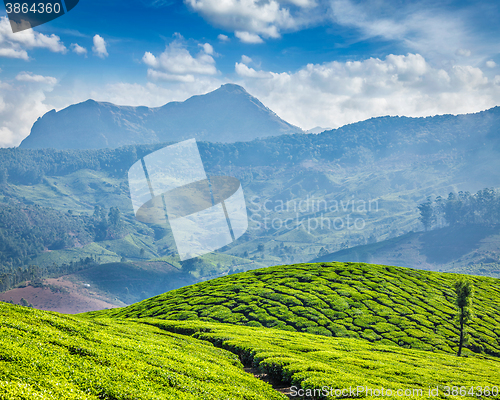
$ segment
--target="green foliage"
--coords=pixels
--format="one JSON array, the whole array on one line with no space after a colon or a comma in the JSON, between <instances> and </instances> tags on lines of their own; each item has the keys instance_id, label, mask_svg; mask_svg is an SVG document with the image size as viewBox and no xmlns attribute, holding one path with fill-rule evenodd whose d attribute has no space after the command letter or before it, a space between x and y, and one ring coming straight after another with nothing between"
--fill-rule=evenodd
<instances>
[{"instance_id":1,"label":"green foliage","mask_svg":"<svg viewBox=\"0 0 500 400\"><path fill-rule=\"evenodd\" d=\"M382 341L373 343L361 339L338 338L264 328L191 321L164 321L152 319L141 319L142 323L155 326L170 332L177 332L210 342L237 355L246 365L255 367L284 383L304 388L321 388L325 386L335 389L346 389L350 387L365 386L372 388L399 389L422 389L426 399L429 387L436 388L443 394L445 386L498 386L498 374L500 363L498 359L475 357L462 358L458 361L455 355L402 348ZM331 399L336 397L328 395L317 399ZM456 399L464 398L457 396L448 396L445 398ZM365 396L370 399L378 397Z\"/></svg>"},{"instance_id":2,"label":"green foliage","mask_svg":"<svg viewBox=\"0 0 500 400\"><path fill-rule=\"evenodd\" d=\"M457 352L459 331L453 321L455 314L454 275L394 267L353 263L329 263L325 264L303 264L274 267L232 275L178 289L124 308L96 312L91 314L126 318L151 317L166 319L181 319L178 314L189 306L190 320L196 315L199 320L211 322L229 322L243 325L273 327L301 332L310 332L322 335L361 337L369 341L389 343L400 346L431 350L437 352ZM500 292L497 280L490 278L470 277L476 289L476 300L472 309L478 317L470 324L471 332L470 350L500 356L500 342L493 332L500 326ZM207 308L207 304L224 304L224 312L211 313Z\"/></svg>"},{"instance_id":3,"label":"green foliage","mask_svg":"<svg viewBox=\"0 0 500 400\"><path fill-rule=\"evenodd\" d=\"M445 201L442 197L438 197L432 202L429 197L426 202L419 205L418 208L420 212L420 220L423 224L426 230L430 229L433 225L437 224L440 226L444 223L452 226L478 224L481 225L489 225L500 224L500 194L493 189L485 188L474 194L468 192L450 193Z\"/></svg>"},{"instance_id":4,"label":"green foliage","mask_svg":"<svg viewBox=\"0 0 500 400\"><path fill-rule=\"evenodd\" d=\"M102 241L108 239L116 239L124 236L127 232L123 229L123 225L121 219L121 213L118 207L111 207L107 214L106 209L98 205L94 206L93 221L93 228L95 235L95 241Z\"/></svg>"},{"instance_id":5,"label":"green foliage","mask_svg":"<svg viewBox=\"0 0 500 400\"><path fill-rule=\"evenodd\" d=\"M472 313L471 308L472 304L472 300L474 293L474 289L470 281L463 278L456 281L454 285L456 294L455 304L456 304L459 310L457 316L458 324L459 322L460 336L459 347L457 355L461 356L463 346L465 337L465 325L472 320Z\"/></svg>"},{"instance_id":6,"label":"green foliage","mask_svg":"<svg viewBox=\"0 0 500 400\"><path fill-rule=\"evenodd\" d=\"M0 202L0 264L16 266L29 264L31 259L45 250L55 250L74 245L75 241L81 244L89 243L91 239L90 219L83 216L74 216L54 210L36 205L29 205L13 202L8 204Z\"/></svg>"},{"instance_id":7,"label":"green foliage","mask_svg":"<svg viewBox=\"0 0 500 400\"><path fill-rule=\"evenodd\" d=\"M138 400L169 399L173 400L220 399L276 400L285 398L269 386L243 371L241 363L236 356L225 350L219 349L208 343L146 325L133 322L107 320L93 321L0 303L0 398L5 400L30 399L91 400L95 399Z\"/></svg>"}]
</instances>

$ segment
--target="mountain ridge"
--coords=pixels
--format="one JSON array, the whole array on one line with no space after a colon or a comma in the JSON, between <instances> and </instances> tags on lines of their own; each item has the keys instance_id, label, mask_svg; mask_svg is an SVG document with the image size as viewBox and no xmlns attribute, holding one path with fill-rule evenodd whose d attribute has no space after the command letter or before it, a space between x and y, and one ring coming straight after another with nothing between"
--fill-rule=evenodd
<instances>
[{"instance_id":1,"label":"mountain ridge","mask_svg":"<svg viewBox=\"0 0 500 400\"><path fill-rule=\"evenodd\" d=\"M23 140L19 147L35 149L47 148L66 149L84 149L117 148L127 145L150 144L164 142L175 142L193 138L213 142L228 142L247 141L264 137L295 133L304 133L301 129L283 120L256 98L252 96L242 87L234 84L227 84L207 94L193 96L182 102L171 102L159 107L150 108L145 106L121 106L108 102L99 102L92 99L76 104L71 105L59 111L51 110L35 122L28 137Z\"/></svg>"}]
</instances>

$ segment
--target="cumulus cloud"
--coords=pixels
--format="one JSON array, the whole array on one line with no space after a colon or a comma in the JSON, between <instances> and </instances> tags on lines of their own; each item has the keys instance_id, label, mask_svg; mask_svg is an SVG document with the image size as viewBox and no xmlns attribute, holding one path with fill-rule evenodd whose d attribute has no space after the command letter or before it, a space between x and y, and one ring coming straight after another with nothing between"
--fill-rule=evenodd
<instances>
[{"instance_id":1,"label":"cumulus cloud","mask_svg":"<svg viewBox=\"0 0 500 400\"><path fill-rule=\"evenodd\" d=\"M456 56L477 57L476 62L497 53L497 42L495 34L491 32L491 22L485 22L485 14L491 6L492 0L480 5L474 5L465 3L451 7L449 2L431 2L427 0L397 1L385 0L225 0L184 0L189 7L213 25L235 33L240 40L246 43L258 43L271 38L280 38L282 34L316 26L339 25L350 29L349 41L373 39L398 42L406 51L415 52L444 63ZM227 36L219 34L219 40L227 40ZM475 49L473 53L468 49Z\"/></svg>"},{"instance_id":2,"label":"cumulus cloud","mask_svg":"<svg viewBox=\"0 0 500 400\"><path fill-rule=\"evenodd\" d=\"M157 57L150 52L146 52L142 59L143 63L150 67L148 71L148 76L153 79L183 82L193 82L196 75L215 75L218 73L213 56L213 47L208 43L201 45L202 49L197 55L193 56L185 46L180 39L176 39L166 47L165 51Z\"/></svg>"},{"instance_id":3,"label":"cumulus cloud","mask_svg":"<svg viewBox=\"0 0 500 400\"><path fill-rule=\"evenodd\" d=\"M304 128L318 125L336 127L377 116L390 115L423 116L450 113L454 114L478 111L492 107L500 103L500 83L487 78L481 69L473 66L456 65L443 69L434 67L418 54L390 55L384 59L372 58L363 61L333 62L321 64L309 64L296 72L280 73L256 71L241 63L236 63L235 70L242 80L242 84L282 118Z\"/></svg>"},{"instance_id":4,"label":"cumulus cloud","mask_svg":"<svg viewBox=\"0 0 500 400\"><path fill-rule=\"evenodd\" d=\"M493 68L496 67L497 64L492 60L490 60L486 62L486 66L489 68Z\"/></svg>"},{"instance_id":5,"label":"cumulus cloud","mask_svg":"<svg viewBox=\"0 0 500 400\"><path fill-rule=\"evenodd\" d=\"M218 35L218 40L222 42L229 42L230 40L230 39L227 35L221 34Z\"/></svg>"},{"instance_id":6,"label":"cumulus cloud","mask_svg":"<svg viewBox=\"0 0 500 400\"><path fill-rule=\"evenodd\" d=\"M29 60L29 58L28 54L25 50L21 50L12 48L0 48L0 57L15 58L27 60Z\"/></svg>"},{"instance_id":7,"label":"cumulus cloud","mask_svg":"<svg viewBox=\"0 0 500 400\"><path fill-rule=\"evenodd\" d=\"M96 34L93 38L93 47L92 49L95 55L103 59L108 56L108 54L105 41L100 35Z\"/></svg>"},{"instance_id":8,"label":"cumulus cloud","mask_svg":"<svg viewBox=\"0 0 500 400\"><path fill-rule=\"evenodd\" d=\"M251 44L259 44L264 42L262 38L258 35L253 33L247 32L237 31L236 30L235 35L241 42Z\"/></svg>"},{"instance_id":9,"label":"cumulus cloud","mask_svg":"<svg viewBox=\"0 0 500 400\"><path fill-rule=\"evenodd\" d=\"M36 48L43 48L53 52L64 53L68 50L61 41L59 37L53 34L49 36L36 32L30 29L15 33L13 33L7 17L0 17L0 57L16 58L18 59L29 60L28 50Z\"/></svg>"},{"instance_id":10,"label":"cumulus cloud","mask_svg":"<svg viewBox=\"0 0 500 400\"><path fill-rule=\"evenodd\" d=\"M245 55L242 55L241 60L242 63L247 65L253 62L252 58L249 57Z\"/></svg>"},{"instance_id":11,"label":"cumulus cloud","mask_svg":"<svg viewBox=\"0 0 500 400\"><path fill-rule=\"evenodd\" d=\"M207 54L212 55L214 55L214 51L213 47L208 43L204 43L206 44L201 44L198 46L202 47L203 51Z\"/></svg>"},{"instance_id":12,"label":"cumulus cloud","mask_svg":"<svg viewBox=\"0 0 500 400\"><path fill-rule=\"evenodd\" d=\"M40 117L53 108L46 103L46 93L52 91L54 86L57 82L56 78L37 75L26 72L21 72L16 77L15 82L6 82L0 81L0 147L8 147L17 146L30 132L32 126L38 117Z\"/></svg>"},{"instance_id":13,"label":"cumulus cloud","mask_svg":"<svg viewBox=\"0 0 500 400\"><path fill-rule=\"evenodd\" d=\"M87 55L87 49L81 46L76 43L72 43L71 45L72 51L79 55Z\"/></svg>"},{"instance_id":14,"label":"cumulus cloud","mask_svg":"<svg viewBox=\"0 0 500 400\"><path fill-rule=\"evenodd\" d=\"M261 37L268 38L279 38L282 31L288 31L295 30L304 25L306 18L302 15L304 11L316 5L315 1L307 0L294 0L282 1L270 0L266 1L256 0L185 0L186 3L196 12L212 23L225 29L240 32L239 39L248 43L259 43L263 41ZM287 4L294 6L293 12L290 7L286 7Z\"/></svg>"},{"instance_id":15,"label":"cumulus cloud","mask_svg":"<svg viewBox=\"0 0 500 400\"><path fill-rule=\"evenodd\" d=\"M35 75L29 72L20 72L15 78L16 80L24 82L28 82L43 83L48 85L52 87L53 86L57 83L57 79L49 76Z\"/></svg>"},{"instance_id":16,"label":"cumulus cloud","mask_svg":"<svg viewBox=\"0 0 500 400\"><path fill-rule=\"evenodd\" d=\"M238 75L242 77L251 78L265 79L272 78L273 74L269 72L261 71L257 71L253 68L249 67L243 63L236 63L235 66L235 70Z\"/></svg>"}]
</instances>

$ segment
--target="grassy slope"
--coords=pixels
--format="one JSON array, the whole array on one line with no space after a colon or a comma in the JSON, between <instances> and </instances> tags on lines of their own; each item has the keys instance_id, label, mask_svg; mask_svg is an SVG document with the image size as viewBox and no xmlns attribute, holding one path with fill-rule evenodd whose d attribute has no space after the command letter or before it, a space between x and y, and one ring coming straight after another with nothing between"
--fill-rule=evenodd
<instances>
[{"instance_id":1,"label":"grassy slope","mask_svg":"<svg viewBox=\"0 0 500 400\"><path fill-rule=\"evenodd\" d=\"M152 326L122 321L92 321L0 303L0 399L59 399L63 400L84 399L142 399L146 400L161 399L183 400L192 399L242 399L263 400L284 398L269 386L243 371L242 366L237 357L208 343L174 333L169 333Z\"/></svg>"},{"instance_id":2,"label":"grassy slope","mask_svg":"<svg viewBox=\"0 0 500 400\"><path fill-rule=\"evenodd\" d=\"M438 388L442 398L464 398L456 396L443 396L446 386L465 386L469 389L474 386L477 395L477 386L488 387L499 386L498 377L500 363L499 359L485 359L481 357L466 357L458 358L454 355L433 353L424 351L387 346L358 339L334 338L295 332L284 332L280 330L195 321L166 321L143 318L142 322L156 326L168 331L181 333L211 342L238 355L246 364L257 367L279 381L307 389L321 388L325 386L336 389L363 386L371 388L400 389L412 389L412 395L404 398L431 398L427 395L429 387ZM423 396L418 395L415 389L423 389ZM325 397L318 396L314 398L336 398L329 395ZM500 399L499 395L490 397Z\"/></svg>"},{"instance_id":3,"label":"grassy slope","mask_svg":"<svg viewBox=\"0 0 500 400\"><path fill-rule=\"evenodd\" d=\"M306 389L328 387L340 389L361 386L376 388L423 390L423 396L405 396L405 398L426 398L428 387L439 387L441 398L460 398L442 396L447 385L474 387L476 395L479 388L498 386L499 359L467 353L467 357L458 358L454 355L399 347L388 341L371 343L359 338L338 338L267 328L193 320L177 321L148 318L120 319L124 311L138 307L144 312L148 311L145 302L117 311L99 312L76 316L67 316L0 303L0 398L9 400L33 398L56 399L111 399L115 400L144 399L285 399L268 385L243 372L242 364L257 367L277 380ZM389 267L337 263L328 266L305 265L277 267L229 276L171 292L182 305L181 290L191 292L193 304L201 308L211 297L217 302L220 296L226 296L236 304L245 289L258 295L247 294L245 299L251 304L260 295L261 313L271 309L265 299L276 298L268 288L281 288L289 294L284 298L290 300L295 298L304 303L313 318L315 310L325 310L309 291L321 292L325 301L344 299L351 306L344 312L358 314L368 302L369 286L374 300L386 299L379 288L394 290L396 282L408 290L390 298L404 300L404 293L412 292L412 298L422 300L422 310L426 305L419 296L420 282L428 287L426 295L430 303L439 303L446 308L446 300L440 297L438 288L453 276ZM476 309L498 318L498 293L492 286L498 282L487 278L474 278L477 291ZM335 284L339 296L325 294L329 284ZM413 315L403 313L400 317L410 324ZM444 325L445 319L436 319L429 315L427 319ZM363 337L367 330L350 332ZM293 282L301 288L292 293ZM420 309L408 301L407 308ZM498 330L498 320L494 321L494 329ZM419 343L426 344L426 336ZM206 296L199 291L204 287Z\"/></svg>"},{"instance_id":4,"label":"grassy slope","mask_svg":"<svg viewBox=\"0 0 500 400\"><path fill-rule=\"evenodd\" d=\"M305 264L274 267L237 274L179 289L141 302L125 308L97 312L91 315L103 316L141 318L148 317L175 320L198 320L280 328L284 330L306 332L331 336L360 338L375 342L424 350L455 352L457 347L458 331L453 321L455 313L453 286L456 275L376 265L343 263ZM499 281L492 278L470 277L476 290L474 309L476 317L471 325L470 349L500 356L500 296Z\"/></svg>"}]
</instances>

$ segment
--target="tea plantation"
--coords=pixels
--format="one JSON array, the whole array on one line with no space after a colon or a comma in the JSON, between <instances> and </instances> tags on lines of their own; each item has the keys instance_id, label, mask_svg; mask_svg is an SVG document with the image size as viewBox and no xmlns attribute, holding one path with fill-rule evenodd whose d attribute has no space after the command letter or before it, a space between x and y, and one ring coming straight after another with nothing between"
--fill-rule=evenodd
<instances>
[{"instance_id":1,"label":"tea plantation","mask_svg":"<svg viewBox=\"0 0 500 400\"><path fill-rule=\"evenodd\" d=\"M70 316L0 303L0 400L37 399L71 400L82 399L134 400L173 399L205 399L286 400L286 396L242 369L244 365L257 368L275 381L290 386L290 391L309 390L309 396L292 398L317 400L349 397L380 398L380 390L391 391L391 397L415 399L461 399L467 398L499 399L500 379L500 297L498 279L470 277L476 291L474 302L475 319L471 326L471 343L463 358L455 355L458 333L454 325L453 285L456 275L363 264L332 263L328 264L304 264L268 268L229 276L179 289L125 308Z\"/></svg>"},{"instance_id":2,"label":"tea plantation","mask_svg":"<svg viewBox=\"0 0 500 400\"><path fill-rule=\"evenodd\" d=\"M87 399L142 400L165 399L179 400L198 399L240 399L265 400L286 398L265 383L244 372L241 364L236 356L209 343L166 331L147 325L121 321L94 321L0 303L0 399L57 399L66 400Z\"/></svg>"},{"instance_id":3,"label":"tea plantation","mask_svg":"<svg viewBox=\"0 0 500 400\"><path fill-rule=\"evenodd\" d=\"M459 332L454 321L455 312L453 283L459 275L439 273L395 267L354 263L323 263L272 267L228 276L175 290L124 308L97 312L89 315L96 316L138 318L148 317L172 320L198 320L311 333L327 336L358 338L377 343L438 352L455 353L458 345ZM468 347L473 352L500 356L500 281L492 278L469 276L475 289L474 310L475 317L469 328L471 336Z\"/></svg>"},{"instance_id":4,"label":"tea plantation","mask_svg":"<svg viewBox=\"0 0 500 400\"><path fill-rule=\"evenodd\" d=\"M141 319L143 323L159 327L170 332L178 332L211 342L238 355L245 364L257 367L277 380L300 388L313 390L319 388L328 387L326 395L317 395L313 398L358 397L365 397L366 393L356 396L335 395L335 390L361 387L375 389L391 389L395 397L397 390L410 391L404 398L433 398L428 395L429 388L437 389L441 398L464 398L457 396L446 396L448 391L452 394L453 387L466 387L470 397L494 398L499 399L500 377L500 360L478 356L459 358L453 355L401 348L357 339L337 338L265 328L260 328L196 321L168 321L149 319ZM366 398L378 398L374 394Z\"/></svg>"}]
</instances>

